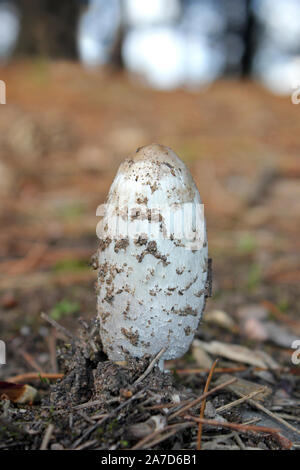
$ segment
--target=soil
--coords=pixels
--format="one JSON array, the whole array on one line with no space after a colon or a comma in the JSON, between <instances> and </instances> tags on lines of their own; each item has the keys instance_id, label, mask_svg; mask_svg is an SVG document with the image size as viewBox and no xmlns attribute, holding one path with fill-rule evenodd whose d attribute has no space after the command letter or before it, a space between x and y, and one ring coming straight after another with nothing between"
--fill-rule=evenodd
<instances>
[{"instance_id":1,"label":"soil","mask_svg":"<svg viewBox=\"0 0 300 470\"><path fill-rule=\"evenodd\" d=\"M218 82L204 92L192 93L181 90L170 93L152 91L130 81L126 75L111 69L89 72L72 63L37 60L33 62L19 62L0 68L0 78L7 84L7 104L0 107L0 323L0 339L6 342L6 365L0 367L0 381L8 381L20 374L33 373L37 376L21 381L38 389L39 397L31 404L12 403L4 393L0 400L0 449L40 449L48 429L51 433L46 443L48 449L118 449L145 448L169 450L196 448L198 425L187 416L199 417L201 402L172 418L182 405L202 395L211 363L205 366L192 348L184 358L165 364L170 373L162 373L156 366L139 382L153 358L128 359L125 364L114 364L103 354L96 321L95 272L90 266L92 254L98 249L96 208L103 202L120 162L139 147L155 141L170 146L183 158L191 170L205 205L210 256L213 260L213 291L196 336L201 341L243 345L253 353L262 352L277 363L278 369L260 370L246 363L221 356L209 388L215 387L224 369L235 379L243 378L257 385L268 386L272 392L263 403L265 409L285 418L293 430L247 401L221 412L215 410L239 398L227 386L207 397L204 419L219 420L220 426L204 424L201 448L226 449L255 448L269 449L298 448L300 443L299 412L300 394L299 365L292 363L292 338L300 338L299 302L299 261L300 185L299 146L300 109L287 98L274 97L252 82ZM243 424L254 420L254 425L278 429L280 433L234 430L224 427L224 423ZM222 311L232 323L213 320L213 311ZM41 317L41 311L67 329L58 329ZM60 378L43 378L43 374L53 374Z\"/></svg>"}]
</instances>

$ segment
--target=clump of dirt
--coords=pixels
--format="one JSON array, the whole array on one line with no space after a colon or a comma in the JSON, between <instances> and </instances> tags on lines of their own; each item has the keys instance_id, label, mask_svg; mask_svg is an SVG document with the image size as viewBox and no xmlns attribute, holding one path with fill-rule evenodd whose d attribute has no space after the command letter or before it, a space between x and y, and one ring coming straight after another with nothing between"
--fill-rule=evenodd
<instances>
[{"instance_id":1,"label":"clump of dirt","mask_svg":"<svg viewBox=\"0 0 300 470\"><path fill-rule=\"evenodd\" d=\"M93 448L106 449L116 442L122 447L126 447L125 441L128 427L139 421L143 422L151 417L151 413L145 408L145 404L157 406L164 403L168 406L175 399L184 400L191 395L181 386L175 384L172 374L162 372L157 366L151 367L149 373L144 374L153 358L146 355L140 359L128 357L126 362L119 364L109 361L102 349L98 320L94 320L89 324L81 320L81 328L71 343L64 343L58 350L58 361L60 369L64 374L63 378L50 387L39 402L32 405L14 405L6 400L0 401L0 428L1 442L0 449L40 449L41 439L51 422L54 430L47 447L54 449L58 446L64 449L81 448ZM89 444L92 438L93 444Z\"/></svg>"},{"instance_id":2,"label":"clump of dirt","mask_svg":"<svg viewBox=\"0 0 300 470\"><path fill-rule=\"evenodd\" d=\"M99 404L103 403L120 395L120 391L125 390L131 395L140 388L134 385L136 381L146 370L152 357L147 355L140 359L129 357L123 364L118 364L109 360L103 351L100 337L98 333L100 329L98 320L93 320L89 326L85 321L77 339L73 344L64 346L58 353L61 366L65 372L64 378L52 388L49 401L57 407L73 406L91 400L98 400ZM155 390L164 390L165 396L172 395L175 391L172 381L171 375L160 371L159 367L154 367L147 377L142 381L142 386Z\"/></svg>"},{"instance_id":3,"label":"clump of dirt","mask_svg":"<svg viewBox=\"0 0 300 470\"><path fill-rule=\"evenodd\" d=\"M89 326L85 321L74 343L65 345L58 351L58 358L60 362L60 367L64 372L64 378L51 387L50 397L45 402L53 405L57 408L63 408L91 401L98 400L98 406L120 395L120 391L126 389L128 394L132 394L140 388L134 385L135 381L145 372L152 357L147 355L140 359L130 357L122 364L115 363L109 360L103 351L99 334L100 328L97 320L93 320ZM142 386L155 390L164 390L166 397L171 396L175 391L170 374L162 373L158 367L154 367L147 377L142 381Z\"/></svg>"},{"instance_id":4,"label":"clump of dirt","mask_svg":"<svg viewBox=\"0 0 300 470\"><path fill-rule=\"evenodd\" d=\"M99 321L95 319L88 323L80 319L81 326L76 334L63 330L71 339L70 343L61 340L57 355L59 369L63 374L63 378L52 385L42 381L37 387L41 396L40 401L33 404L12 404L4 397L0 397L0 449L24 450L46 448L54 450L59 449L154 449L158 450L195 449L197 437L198 423L193 419L198 417L201 405L201 395L204 389L205 381L203 376L181 380L175 374L160 371L154 358L146 355L139 359L128 356L123 363L115 363L109 360L103 350L99 334ZM248 415L252 418L250 404L244 403L218 414L220 409L237 398L229 388L218 388L206 403L204 417L217 426L212 429L204 425L203 448L236 448L235 436L225 426L241 423ZM252 433L244 430L241 435L247 448L262 448L271 449L290 448L293 443L272 428L269 433ZM253 369L249 369L241 373L253 379ZM218 385L218 380L211 387ZM256 411L255 418L260 413ZM259 419L265 419L260 414Z\"/></svg>"}]
</instances>

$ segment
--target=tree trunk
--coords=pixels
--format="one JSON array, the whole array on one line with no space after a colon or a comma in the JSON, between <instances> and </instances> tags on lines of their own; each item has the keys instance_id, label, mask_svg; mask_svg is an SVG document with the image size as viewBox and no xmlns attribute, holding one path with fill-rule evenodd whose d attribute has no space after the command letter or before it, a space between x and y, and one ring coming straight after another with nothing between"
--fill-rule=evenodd
<instances>
[{"instance_id":1,"label":"tree trunk","mask_svg":"<svg viewBox=\"0 0 300 470\"><path fill-rule=\"evenodd\" d=\"M15 53L16 56L31 55L39 55L54 58L66 58L73 59L77 57L76 42L76 31L80 7L80 2L77 0L70 0L66 1L58 0L19 0L15 3L19 6L21 14L21 31Z\"/></svg>"}]
</instances>

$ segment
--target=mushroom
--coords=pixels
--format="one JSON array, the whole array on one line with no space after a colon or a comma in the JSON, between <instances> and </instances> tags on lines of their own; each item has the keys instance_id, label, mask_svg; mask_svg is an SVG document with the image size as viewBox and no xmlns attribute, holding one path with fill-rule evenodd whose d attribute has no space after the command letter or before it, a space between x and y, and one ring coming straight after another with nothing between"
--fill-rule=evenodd
<instances>
[{"instance_id":1,"label":"mushroom","mask_svg":"<svg viewBox=\"0 0 300 470\"><path fill-rule=\"evenodd\" d=\"M98 223L97 232L100 243L95 259L98 270L97 293L97 308L100 321L100 334L105 352L112 361L120 362L125 361L128 356L140 358L146 354L155 355L164 350L159 365L162 370L164 360L180 357L187 351L193 339L203 312L208 291L209 269L206 229L203 213L203 207L198 190L187 167L170 148L155 143L139 149L122 163L110 189L102 220Z\"/></svg>"}]
</instances>

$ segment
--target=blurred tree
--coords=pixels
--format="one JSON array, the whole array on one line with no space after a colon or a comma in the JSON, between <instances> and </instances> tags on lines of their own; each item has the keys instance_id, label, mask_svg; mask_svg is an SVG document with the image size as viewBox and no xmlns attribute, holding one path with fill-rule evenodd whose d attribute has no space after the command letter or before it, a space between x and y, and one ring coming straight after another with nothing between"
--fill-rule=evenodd
<instances>
[{"instance_id":1,"label":"blurred tree","mask_svg":"<svg viewBox=\"0 0 300 470\"><path fill-rule=\"evenodd\" d=\"M79 13L84 3L79 0L16 0L16 4L20 8L21 18L21 30L15 54L19 56L22 55L39 55L58 58L77 58L76 37L76 31Z\"/></svg>"}]
</instances>

